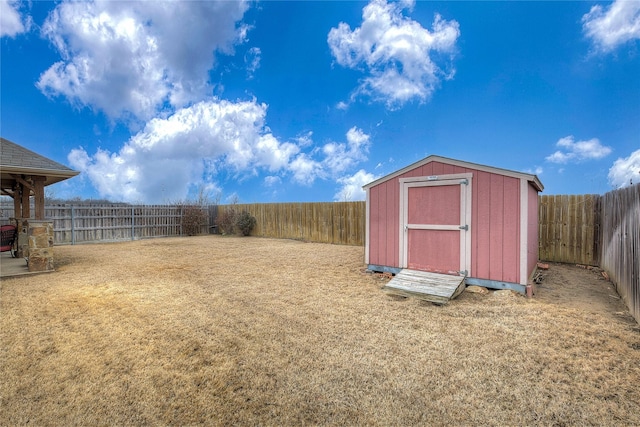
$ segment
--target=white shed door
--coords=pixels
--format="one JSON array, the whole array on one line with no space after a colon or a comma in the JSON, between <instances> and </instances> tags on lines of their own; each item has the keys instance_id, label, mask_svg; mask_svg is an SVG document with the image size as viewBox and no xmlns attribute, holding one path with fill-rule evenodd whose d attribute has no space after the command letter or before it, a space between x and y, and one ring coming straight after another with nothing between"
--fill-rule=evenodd
<instances>
[{"instance_id":1,"label":"white shed door","mask_svg":"<svg viewBox=\"0 0 640 427\"><path fill-rule=\"evenodd\" d=\"M401 255L402 267L410 269L456 275L468 275L470 260L471 174L457 174L432 177L406 178L400 180L401 190Z\"/></svg>"}]
</instances>

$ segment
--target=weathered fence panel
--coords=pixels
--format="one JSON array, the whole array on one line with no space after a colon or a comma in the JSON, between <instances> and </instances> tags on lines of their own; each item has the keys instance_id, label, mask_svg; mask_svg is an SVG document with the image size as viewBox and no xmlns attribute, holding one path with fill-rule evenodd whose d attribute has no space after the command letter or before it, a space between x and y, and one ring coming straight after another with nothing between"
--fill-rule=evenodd
<instances>
[{"instance_id":1,"label":"weathered fence panel","mask_svg":"<svg viewBox=\"0 0 640 427\"><path fill-rule=\"evenodd\" d=\"M539 197L539 258L546 261L592 265L599 265L599 243L598 239L600 211L600 195L545 195Z\"/></svg>"},{"instance_id":2,"label":"weathered fence panel","mask_svg":"<svg viewBox=\"0 0 640 427\"><path fill-rule=\"evenodd\" d=\"M181 235L181 215L180 206L141 205L137 206L117 205L98 205L76 206L60 205L62 206L46 206L45 215L54 221L55 243L60 244L71 244L94 241L109 241L132 240L152 237L171 236Z\"/></svg>"},{"instance_id":3,"label":"weathered fence panel","mask_svg":"<svg viewBox=\"0 0 640 427\"><path fill-rule=\"evenodd\" d=\"M295 239L324 243L355 245L364 246L365 226L365 202L322 202L318 203L289 203L221 205L210 209L210 222L229 209L235 209L240 212L246 211L256 218L256 226L251 234L255 236L265 237Z\"/></svg>"},{"instance_id":4,"label":"weathered fence panel","mask_svg":"<svg viewBox=\"0 0 640 427\"><path fill-rule=\"evenodd\" d=\"M613 191L602 196L601 216L602 224L600 236L602 244L600 260L600 265L609 275L611 279L616 285L617 292L625 301L635 319L640 323L640 184L622 189Z\"/></svg>"},{"instance_id":5,"label":"weathered fence panel","mask_svg":"<svg viewBox=\"0 0 640 427\"><path fill-rule=\"evenodd\" d=\"M78 205L60 204L45 206L45 217L53 221L55 244L72 244L88 242L132 240L155 237L179 236L183 234L183 205L126 205L118 204ZM2 219L5 223L13 214L13 209L3 205L2 214ZM202 233L208 232L208 223L202 226Z\"/></svg>"},{"instance_id":6,"label":"weathered fence panel","mask_svg":"<svg viewBox=\"0 0 640 427\"><path fill-rule=\"evenodd\" d=\"M284 203L216 205L206 207L208 222L202 226L201 234L215 231L216 218L226 210L231 208L241 211L247 211L256 218L257 223L252 233L255 236L304 240L315 242L364 246L365 214L365 202L321 202L317 203ZM55 244L71 244L94 241L109 241L130 240L154 237L178 236L184 234L183 223L184 208L179 205L130 205L112 204L90 205L72 205L63 204L45 206L45 216L54 221ZM3 208L3 217L9 218L12 214L12 207Z\"/></svg>"}]
</instances>

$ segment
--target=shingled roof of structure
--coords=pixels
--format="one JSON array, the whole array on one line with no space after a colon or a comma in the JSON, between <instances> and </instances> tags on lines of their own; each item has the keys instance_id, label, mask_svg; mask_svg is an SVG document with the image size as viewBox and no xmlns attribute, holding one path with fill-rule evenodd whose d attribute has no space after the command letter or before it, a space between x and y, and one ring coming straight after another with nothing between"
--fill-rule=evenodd
<instances>
[{"instance_id":1,"label":"shingled roof of structure","mask_svg":"<svg viewBox=\"0 0 640 427\"><path fill-rule=\"evenodd\" d=\"M0 138L0 167L13 167L35 169L40 169L50 171L59 171L74 172L72 169L27 149L15 143L4 138Z\"/></svg>"},{"instance_id":2,"label":"shingled roof of structure","mask_svg":"<svg viewBox=\"0 0 640 427\"><path fill-rule=\"evenodd\" d=\"M11 174L39 175L47 177L46 186L77 175L80 173L73 170L59 163L45 157L4 138L0 138L0 167L3 189Z\"/></svg>"}]
</instances>

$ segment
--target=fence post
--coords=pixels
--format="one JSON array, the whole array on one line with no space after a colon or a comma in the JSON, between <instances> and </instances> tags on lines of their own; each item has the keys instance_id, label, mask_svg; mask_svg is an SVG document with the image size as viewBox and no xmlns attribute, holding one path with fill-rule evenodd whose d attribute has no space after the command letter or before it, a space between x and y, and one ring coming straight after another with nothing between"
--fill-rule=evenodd
<instances>
[{"instance_id":1,"label":"fence post","mask_svg":"<svg viewBox=\"0 0 640 427\"><path fill-rule=\"evenodd\" d=\"M71 208L71 223L72 245L75 245L76 241L75 236L75 212L74 205L72 205Z\"/></svg>"},{"instance_id":2,"label":"fence post","mask_svg":"<svg viewBox=\"0 0 640 427\"><path fill-rule=\"evenodd\" d=\"M135 209L132 205L131 210L131 239L133 242L135 235Z\"/></svg>"}]
</instances>

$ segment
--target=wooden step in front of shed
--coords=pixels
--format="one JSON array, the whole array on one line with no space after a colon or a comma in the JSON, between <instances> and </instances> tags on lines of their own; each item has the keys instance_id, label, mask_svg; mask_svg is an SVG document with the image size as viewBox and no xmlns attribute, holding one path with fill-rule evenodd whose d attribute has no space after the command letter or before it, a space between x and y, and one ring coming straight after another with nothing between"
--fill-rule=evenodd
<instances>
[{"instance_id":1,"label":"wooden step in front of shed","mask_svg":"<svg viewBox=\"0 0 640 427\"><path fill-rule=\"evenodd\" d=\"M439 304L446 304L450 300L459 295L465 289L464 277L413 270L403 269L383 287L383 291L390 294L408 297L414 297Z\"/></svg>"}]
</instances>

